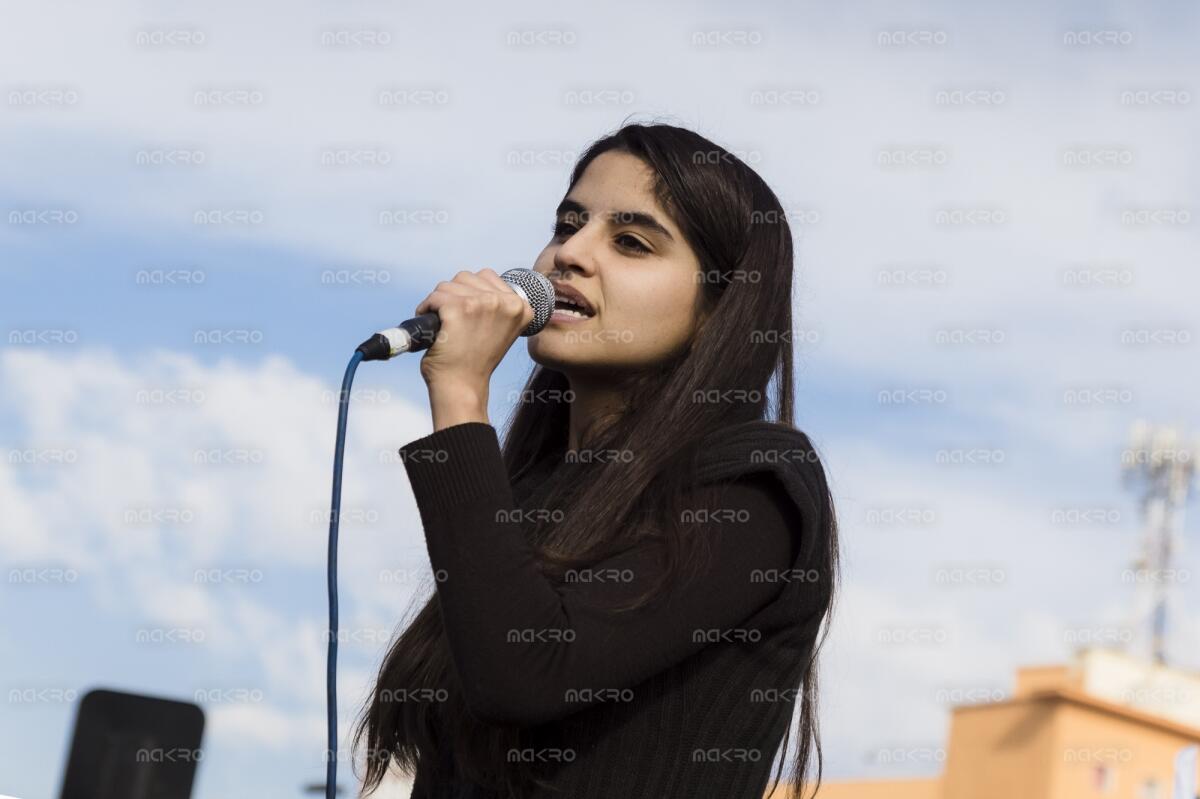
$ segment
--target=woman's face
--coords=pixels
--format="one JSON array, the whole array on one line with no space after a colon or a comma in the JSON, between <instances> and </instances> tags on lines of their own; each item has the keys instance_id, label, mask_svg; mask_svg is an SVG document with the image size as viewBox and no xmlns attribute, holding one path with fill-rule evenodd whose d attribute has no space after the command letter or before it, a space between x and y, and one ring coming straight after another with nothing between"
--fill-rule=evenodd
<instances>
[{"instance_id":1,"label":"woman's face","mask_svg":"<svg viewBox=\"0 0 1200 799\"><path fill-rule=\"evenodd\" d=\"M589 318L565 320L554 316L541 332L528 338L527 350L533 361L566 374L611 373L650 366L673 354L690 338L700 317L699 261L682 234L652 193L653 171L637 157L621 151L605 151L592 161L557 209L554 234L533 265L534 270L547 275L555 284L564 284L580 292L595 311Z\"/></svg>"}]
</instances>

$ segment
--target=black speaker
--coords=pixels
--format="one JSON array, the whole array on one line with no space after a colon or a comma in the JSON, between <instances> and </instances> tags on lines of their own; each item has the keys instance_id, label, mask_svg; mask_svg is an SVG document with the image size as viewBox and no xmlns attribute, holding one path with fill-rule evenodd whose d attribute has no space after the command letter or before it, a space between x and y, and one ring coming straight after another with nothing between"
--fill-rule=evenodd
<instances>
[{"instance_id":1,"label":"black speaker","mask_svg":"<svg viewBox=\"0 0 1200 799\"><path fill-rule=\"evenodd\" d=\"M201 749L204 715L201 707L192 703L95 688L84 695L77 710L69 759L64 774L60 799L189 799L197 765L202 759Z\"/></svg>"}]
</instances>

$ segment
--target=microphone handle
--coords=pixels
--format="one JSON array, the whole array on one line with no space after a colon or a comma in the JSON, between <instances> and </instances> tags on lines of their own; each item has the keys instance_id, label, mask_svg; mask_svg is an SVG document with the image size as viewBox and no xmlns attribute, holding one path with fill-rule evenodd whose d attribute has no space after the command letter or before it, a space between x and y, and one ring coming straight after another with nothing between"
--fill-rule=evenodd
<instances>
[{"instance_id":1,"label":"microphone handle","mask_svg":"<svg viewBox=\"0 0 1200 799\"><path fill-rule=\"evenodd\" d=\"M404 352L414 352L427 349L432 346L440 329L440 319L434 311L400 322L396 327L381 331L359 345L358 350L364 354L363 360L386 360Z\"/></svg>"}]
</instances>

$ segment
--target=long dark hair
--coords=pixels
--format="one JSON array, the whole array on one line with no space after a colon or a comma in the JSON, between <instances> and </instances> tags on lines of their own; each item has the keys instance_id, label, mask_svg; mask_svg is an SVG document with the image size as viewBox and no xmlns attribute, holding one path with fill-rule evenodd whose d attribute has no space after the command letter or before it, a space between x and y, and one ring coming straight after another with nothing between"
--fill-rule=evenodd
<instances>
[{"instance_id":1,"label":"long dark hair","mask_svg":"<svg viewBox=\"0 0 1200 799\"><path fill-rule=\"evenodd\" d=\"M593 143L578 160L570 176L568 193L595 157L611 149L635 155L654 171L654 192L696 253L705 319L685 347L654 368L620 376L625 407L596 423L582 436L580 451L621 454L573 463L569 479L548 477L538 507L560 512L539 514L528 533L546 577L559 580L567 570L588 566L644 535L652 535L663 547L664 577L621 612L646 604L678 579L693 576L703 562L680 520L706 431L749 420L766 420L794 430L792 320L793 244L786 214L775 194L754 170L725 149L690 130L672 125L627 123ZM435 775L444 759L452 756L457 777L491 786L505 796L520 796L532 783L545 784L524 764L506 763L505 752L521 747L520 727L482 723L470 715L461 699L434 592L388 651L353 738L355 752L367 741L363 793L376 789L392 761L411 776L419 766ZM536 364L507 424L502 449L510 478L554 453L567 458L570 385L565 374ZM818 654L828 626L802 670L798 752L793 767L793 798L802 796L810 753L815 745L818 763L816 786L820 785L822 759L816 711ZM823 496L827 561L818 565L836 586L838 551L832 497ZM791 725L783 739L780 768L786 759ZM414 691L437 700L413 702ZM408 701L393 701L397 691Z\"/></svg>"}]
</instances>

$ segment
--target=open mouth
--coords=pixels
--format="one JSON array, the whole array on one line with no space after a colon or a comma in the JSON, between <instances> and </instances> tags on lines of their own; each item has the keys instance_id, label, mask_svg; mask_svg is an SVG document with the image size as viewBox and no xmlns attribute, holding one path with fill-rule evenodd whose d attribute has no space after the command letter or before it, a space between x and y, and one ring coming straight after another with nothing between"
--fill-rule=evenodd
<instances>
[{"instance_id":1,"label":"open mouth","mask_svg":"<svg viewBox=\"0 0 1200 799\"><path fill-rule=\"evenodd\" d=\"M569 316L581 318L588 318L594 315L593 311L589 310L569 299L560 297L555 301L554 312L561 313Z\"/></svg>"}]
</instances>

